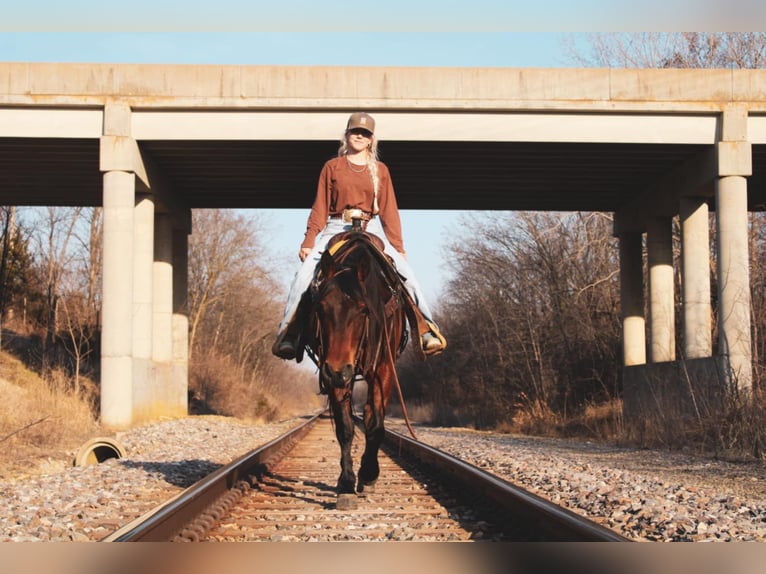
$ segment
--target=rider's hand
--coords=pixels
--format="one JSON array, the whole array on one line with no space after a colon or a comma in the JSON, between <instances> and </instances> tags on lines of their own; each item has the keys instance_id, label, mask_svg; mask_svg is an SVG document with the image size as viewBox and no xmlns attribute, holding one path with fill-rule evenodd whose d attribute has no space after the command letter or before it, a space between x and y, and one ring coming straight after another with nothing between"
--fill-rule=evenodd
<instances>
[{"instance_id":1,"label":"rider's hand","mask_svg":"<svg viewBox=\"0 0 766 574\"><path fill-rule=\"evenodd\" d=\"M303 262L311 252L311 248L304 247L302 248L301 248L298 255L301 261Z\"/></svg>"}]
</instances>

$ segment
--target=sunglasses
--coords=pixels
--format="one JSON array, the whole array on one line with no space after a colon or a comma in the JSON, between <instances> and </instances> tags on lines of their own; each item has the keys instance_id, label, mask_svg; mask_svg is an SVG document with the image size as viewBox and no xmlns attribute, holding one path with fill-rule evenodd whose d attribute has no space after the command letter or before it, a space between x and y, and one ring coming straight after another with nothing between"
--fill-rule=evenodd
<instances>
[{"instance_id":1,"label":"sunglasses","mask_svg":"<svg viewBox=\"0 0 766 574\"><path fill-rule=\"evenodd\" d=\"M369 131L365 129L361 128L355 128L350 130L349 129L349 134L354 135L358 135L362 136L366 138L371 138L373 134Z\"/></svg>"}]
</instances>

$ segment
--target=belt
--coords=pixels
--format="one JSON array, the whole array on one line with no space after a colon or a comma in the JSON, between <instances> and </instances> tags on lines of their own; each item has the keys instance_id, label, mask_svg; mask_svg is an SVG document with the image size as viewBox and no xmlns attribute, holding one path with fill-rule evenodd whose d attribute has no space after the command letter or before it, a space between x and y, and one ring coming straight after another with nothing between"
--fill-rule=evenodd
<instances>
[{"instance_id":1,"label":"belt","mask_svg":"<svg viewBox=\"0 0 766 574\"><path fill-rule=\"evenodd\" d=\"M359 219L363 221L367 222L373 219L374 215L370 212L368 212L358 208L346 208L342 214L336 215L330 215L330 219L336 220L341 219L346 222L350 223L354 219Z\"/></svg>"}]
</instances>

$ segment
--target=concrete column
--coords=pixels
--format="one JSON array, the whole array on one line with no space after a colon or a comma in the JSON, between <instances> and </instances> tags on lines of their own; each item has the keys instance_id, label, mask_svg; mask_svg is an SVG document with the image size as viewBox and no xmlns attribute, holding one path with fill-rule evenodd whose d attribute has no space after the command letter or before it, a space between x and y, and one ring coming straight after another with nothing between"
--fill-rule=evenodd
<instances>
[{"instance_id":1,"label":"concrete column","mask_svg":"<svg viewBox=\"0 0 766 574\"><path fill-rule=\"evenodd\" d=\"M171 215L164 213L155 216L155 235L153 272L153 356L154 382L153 394L156 414L166 417L177 417L186 416L188 409L187 389L188 385L186 366L179 370L174 360L174 319L173 315L174 283L173 225Z\"/></svg>"},{"instance_id":2,"label":"concrete column","mask_svg":"<svg viewBox=\"0 0 766 574\"><path fill-rule=\"evenodd\" d=\"M154 201L148 197L141 197L135 206L134 235L134 314L133 351L134 356L143 359L150 359L152 354L153 274L154 242Z\"/></svg>"},{"instance_id":3,"label":"concrete column","mask_svg":"<svg viewBox=\"0 0 766 574\"><path fill-rule=\"evenodd\" d=\"M172 322L173 306L173 253L172 226L170 218L167 214L157 214L155 218L155 236L153 274L153 319L152 356L155 361L160 362L170 363L173 356Z\"/></svg>"},{"instance_id":4,"label":"concrete column","mask_svg":"<svg viewBox=\"0 0 766 574\"><path fill-rule=\"evenodd\" d=\"M671 361L675 360L675 337L674 286L671 218L665 217L657 217L647 220L647 247L649 278L650 359L654 363Z\"/></svg>"},{"instance_id":5,"label":"concrete column","mask_svg":"<svg viewBox=\"0 0 766 574\"><path fill-rule=\"evenodd\" d=\"M749 271L748 236L747 186L746 179L741 176L728 176L719 178L716 187L719 311L719 350L721 355L728 355L732 375L741 391L749 392L752 386Z\"/></svg>"},{"instance_id":6,"label":"concrete column","mask_svg":"<svg viewBox=\"0 0 766 574\"><path fill-rule=\"evenodd\" d=\"M710 271L709 226L707 201L703 198L689 197L680 200L680 215L682 242L683 333L684 356L689 359L708 357L712 355Z\"/></svg>"},{"instance_id":7,"label":"concrete column","mask_svg":"<svg viewBox=\"0 0 766 574\"><path fill-rule=\"evenodd\" d=\"M132 356L133 334L133 250L135 187L135 176L131 173L120 171L107 171L103 177L103 207L104 211L103 238L101 368L101 421L106 427L118 429L128 428L132 421L133 371Z\"/></svg>"},{"instance_id":8,"label":"concrete column","mask_svg":"<svg viewBox=\"0 0 766 574\"><path fill-rule=\"evenodd\" d=\"M188 324L188 232L183 229L173 229L172 242L173 240L173 313L174 319L181 315ZM187 344L177 345L182 341L174 336L174 343L173 352L174 358L182 356L187 359L188 357L188 332L184 335L183 339Z\"/></svg>"},{"instance_id":9,"label":"concrete column","mask_svg":"<svg viewBox=\"0 0 766 574\"><path fill-rule=\"evenodd\" d=\"M188 235L190 231L190 226L179 229L174 229L172 234L173 250L173 310L172 321L173 387L175 394L175 403L179 409L188 410L189 332L188 307Z\"/></svg>"},{"instance_id":10,"label":"concrete column","mask_svg":"<svg viewBox=\"0 0 766 574\"><path fill-rule=\"evenodd\" d=\"M721 141L715 145L718 164L718 178L715 189L717 224L717 238L719 306L719 353L728 357L731 374L739 390L748 395L752 388L752 357L750 323L750 295L748 229L747 183L745 176L752 175L752 146L747 140L748 111L744 106L732 105L724 110L721 123Z\"/></svg>"},{"instance_id":11,"label":"concrete column","mask_svg":"<svg viewBox=\"0 0 766 574\"><path fill-rule=\"evenodd\" d=\"M134 258L133 335L133 356L134 360L133 383L133 423L151 421L157 414L154 389L155 383L155 374L152 362L153 305L154 215L154 200L145 196L138 199L135 207L134 228Z\"/></svg>"},{"instance_id":12,"label":"concrete column","mask_svg":"<svg viewBox=\"0 0 766 574\"><path fill-rule=\"evenodd\" d=\"M642 238L641 232L625 232L619 235L620 255L620 287L623 340L623 362L625 366L646 364L646 343L644 309Z\"/></svg>"}]
</instances>

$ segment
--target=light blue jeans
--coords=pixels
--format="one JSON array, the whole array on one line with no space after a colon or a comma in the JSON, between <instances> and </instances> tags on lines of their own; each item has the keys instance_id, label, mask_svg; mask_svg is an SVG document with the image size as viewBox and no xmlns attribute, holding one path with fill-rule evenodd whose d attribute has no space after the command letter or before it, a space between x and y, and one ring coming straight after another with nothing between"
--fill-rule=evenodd
<instances>
[{"instance_id":1,"label":"light blue jeans","mask_svg":"<svg viewBox=\"0 0 766 574\"><path fill-rule=\"evenodd\" d=\"M341 219L329 219L327 225L317 236L314 247L294 276L289 292L283 318L279 326L280 335L293 318L303 294L309 286L313 278L322 253L326 250L328 242L335 234L351 230L351 224L345 222ZM404 282L405 287L426 319L433 321L429 306L423 296L422 291L408 262L388 241L377 217L368 223L366 231L377 236L383 241L385 253L391 256L399 274L406 278Z\"/></svg>"}]
</instances>

